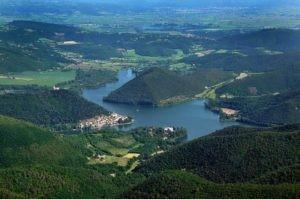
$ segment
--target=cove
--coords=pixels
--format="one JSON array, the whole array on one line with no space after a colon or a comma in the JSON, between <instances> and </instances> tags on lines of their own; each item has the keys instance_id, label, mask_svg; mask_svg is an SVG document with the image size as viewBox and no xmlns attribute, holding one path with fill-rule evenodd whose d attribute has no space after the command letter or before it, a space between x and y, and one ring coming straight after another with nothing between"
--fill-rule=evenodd
<instances>
[{"instance_id":1,"label":"cove","mask_svg":"<svg viewBox=\"0 0 300 199\"><path fill-rule=\"evenodd\" d=\"M106 84L105 86L93 89L84 89L82 93L84 98L90 101L100 105L110 111L129 116L134 119L134 123L128 126L122 127L123 130L127 130L138 127L149 126L158 126L165 127L170 126L183 127L187 129L188 133L188 141L198 137L206 135L216 130L218 130L228 126L237 125L237 122L229 121L220 121L218 115L206 109L204 104L205 100L195 100L179 104L163 107L141 106L126 105L103 102L103 98L107 96L112 91L120 87L127 82L133 79L135 75L131 69L124 69L119 71L118 76L118 81Z\"/></svg>"}]
</instances>

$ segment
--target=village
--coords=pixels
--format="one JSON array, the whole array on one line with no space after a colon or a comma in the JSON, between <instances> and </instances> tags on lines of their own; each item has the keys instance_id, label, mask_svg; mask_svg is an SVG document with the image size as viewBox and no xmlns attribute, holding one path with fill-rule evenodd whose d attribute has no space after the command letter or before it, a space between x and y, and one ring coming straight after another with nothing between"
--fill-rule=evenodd
<instances>
[{"instance_id":1,"label":"village","mask_svg":"<svg viewBox=\"0 0 300 199\"><path fill-rule=\"evenodd\" d=\"M236 119L238 116L239 111L237 110L226 108L220 108L220 113L222 118L225 119Z\"/></svg>"},{"instance_id":2,"label":"village","mask_svg":"<svg viewBox=\"0 0 300 199\"><path fill-rule=\"evenodd\" d=\"M86 129L99 130L105 127L109 127L121 125L130 124L133 122L133 119L127 116L124 116L116 113L112 113L108 115L102 115L94 117L89 119L83 120L79 122L78 128L82 130L82 129Z\"/></svg>"}]
</instances>

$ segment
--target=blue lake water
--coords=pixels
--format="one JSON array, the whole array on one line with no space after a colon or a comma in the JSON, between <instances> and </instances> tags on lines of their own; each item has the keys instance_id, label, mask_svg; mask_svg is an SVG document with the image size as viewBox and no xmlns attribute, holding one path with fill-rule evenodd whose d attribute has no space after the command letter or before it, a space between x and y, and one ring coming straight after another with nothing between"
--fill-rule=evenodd
<instances>
[{"instance_id":1,"label":"blue lake water","mask_svg":"<svg viewBox=\"0 0 300 199\"><path fill-rule=\"evenodd\" d=\"M109 94L112 91L118 88L135 77L134 73L130 69L122 70L118 73L118 81L113 83L106 84L105 86L94 89L83 89L83 98L100 105L110 111L125 115L131 116L135 121L132 125L124 127L124 131L129 129L143 126L158 126L165 127L170 126L183 127L187 129L188 133L188 138L189 140L206 135L216 130L229 126L239 124L235 122L225 121L220 121L218 115L206 109L204 105L205 101L203 100L195 100L188 102L165 107L139 106L118 104L103 102L103 98Z\"/></svg>"}]
</instances>

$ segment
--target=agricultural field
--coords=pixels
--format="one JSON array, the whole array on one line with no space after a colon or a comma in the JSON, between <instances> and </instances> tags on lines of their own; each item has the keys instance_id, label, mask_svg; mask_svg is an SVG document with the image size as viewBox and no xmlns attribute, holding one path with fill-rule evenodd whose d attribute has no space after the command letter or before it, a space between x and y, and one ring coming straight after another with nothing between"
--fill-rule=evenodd
<instances>
[{"instance_id":1,"label":"agricultural field","mask_svg":"<svg viewBox=\"0 0 300 199\"><path fill-rule=\"evenodd\" d=\"M192 66L188 64L182 63L177 63L186 56L182 50L178 49L176 49L172 55L166 57L160 56L145 56L137 54L134 49L130 49L132 50L127 50L124 54L124 58L123 60L126 65L140 69L144 67L163 66L170 68L172 70L180 71L184 71L191 70Z\"/></svg>"},{"instance_id":2,"label":"agricultural field","mask_svg":"<svg viewBox=\"0 0 300 199\"><path fill-rule=\"evenodd\" d=\"M36 85L40 86L53 87L53 86L63 82L70 81L74 80L76 74L74 70L64 71L58 70L60 71L41 71L43 72L35 71L31 71L19 73L11 74L0 74L0 85Z\"/></svg>"},{"instance_id":3,"label":"agricultural field","mask_svg":"<svg viewBox=\"0 0 300 199\"><path fill-rule=\"evenodd\" d=\"M102 132L104 133L99 133L87 136L89 141L89 149L94 150L94 156L90 158L88 164L94 165L95 164L111 164L115 163L120 166L124 167L128 165L130 160L138 157L141 155L138 153L131 153L131 149L139 147L143 145L143 144L134 139L133 134L124 134L108 132Z\"/></svg>"},{"instance_id":4,"label":"agricultural field","mask_svg":"<svg viewBox=\"0 0 300 199\"><path fill-rule=\"evenodd\" d=\"M127 154L121 157L108 155L105 155L97 159L92 159L87 163L91 165L98 164L112 164L116 163L119 166L125 167L128 166L130 160L138 158L141 155L137 153L127 153ZM133 164L134 166L132 167L136 167L139 163L139 161L138 160L134 160Z\"/></svg>"},{"instance_id":5,"label":"agricultural field","mask_svg":"<svg viewBox=\"0 0 300 199\"><path fill-rule=\"evenodd\" d=\"M179 128L171 135L166 134L162 128L140 128L125 132L120 132L113 130L108 129L93 133L77 136L79 135L68 137L73 142L80 142L84 144L86 148L92 152L92 155L88 157L88 165L97 165L116 164L119 166L128 168L127 172L130 172L138 165L140 161L147 157L153 156L153 154L159 154L159 148L167 149L174 145L176 145L183 142L186 139L178 140L177 139L185 136L186 134L185 130ZM162 139L167 136L167 139Z\"/></svg>"},{"instance_id":6,"label":"agricultural field","mask_svg":"<svg viewBox=\"0 0 300 199\"><path fill-rule=\"evenodd\" d=\"M112 58L109 60L85 60L81 64L77 65L70 65L67 67L71 69L94 70L102 70L116 72L123 68L133 68L137 70L141 70L144 68L152 67L154 66L167 67L172 70L181 71L191 70L194 68L190 64L180 63L180 60L187 56L182 50L178 49L174 50L174 53L169 56L148 56L140 55L133 49L128 49L122 54L122 58Z\"/></svg>"}]
</instances>

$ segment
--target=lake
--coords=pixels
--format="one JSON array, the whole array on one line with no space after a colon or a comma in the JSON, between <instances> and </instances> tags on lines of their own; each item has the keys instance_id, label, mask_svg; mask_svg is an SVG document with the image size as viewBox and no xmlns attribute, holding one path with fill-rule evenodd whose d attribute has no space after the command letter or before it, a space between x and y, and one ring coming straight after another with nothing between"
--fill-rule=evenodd
<instances>
[{"instance_id":1,"label":"lake","mask_svg":"<svg viewBox=\"0 0 300 199\"><path fill-rule=\"evenodd\" d=\"M103 102L103 98L107 96L112 91L120 87L127 82L133 79L135 76L131 69L125 69L118 72L118 81L113 83L109 83L101 87L93 89L83 89L83 97L89 101L93 102L100 105L110 111L125 115L131 116L134 120L134 124L121 128L127 130L138 127L145 126L158 126L162 127L173 126L186 128L188 132L188 139L191 140L198 137L206 135L214 131L228 126L237 125L237 122L229 121L219 121L219 115L212 112L206 109L204 104L205 100L195 100L180 104L163 107L141 106L118 104Z\"/></svg>"}]
</instances>

